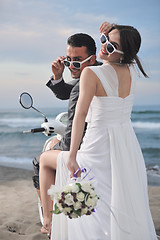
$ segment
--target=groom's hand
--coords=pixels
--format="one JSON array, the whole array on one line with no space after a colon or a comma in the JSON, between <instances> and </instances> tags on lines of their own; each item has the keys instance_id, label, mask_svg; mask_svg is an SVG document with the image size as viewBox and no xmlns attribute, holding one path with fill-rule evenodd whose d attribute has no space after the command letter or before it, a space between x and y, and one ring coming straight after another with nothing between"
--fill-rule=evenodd
<instances>
[{"instance_id":1,"label":"groom's hand","mask_svg":"<svg viewBox=\"0 0 160 240\"><path fill-rule=\"evenodd\" d=\"M53 75L54 80L58 80L63 77L62 76L64 70L64 66L63 61L66 57L62 56L59 56L58 58L51 63L51 67Z\"/></svg>"}]
</instances>

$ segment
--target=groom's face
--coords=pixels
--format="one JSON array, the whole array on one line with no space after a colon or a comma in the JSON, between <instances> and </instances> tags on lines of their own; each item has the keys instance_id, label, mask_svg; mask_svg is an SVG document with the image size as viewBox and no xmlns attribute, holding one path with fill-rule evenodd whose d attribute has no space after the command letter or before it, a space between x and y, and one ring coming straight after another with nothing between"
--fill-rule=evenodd
<instances>
[{"instance_id":1,"label":"groom's face","mask_svg":"<svg viewBox=\"0 0 160 240\"><path fill-rule=\"evenodd\" d=\"M71 61L76 61L81 62L89 57L88 53L87 52L87 48L85 46L79 47L72 47L71 45L67 45L66 56L66 60ZM85 63L81 64L81 68L80 69L76 69L72 64L70 64L69 69L71 73L72 78L79 78L82 71L86 66L89 66L94 64L92 59L88 60L90 61L84 62Z\"/></svg>"}]
</instances>

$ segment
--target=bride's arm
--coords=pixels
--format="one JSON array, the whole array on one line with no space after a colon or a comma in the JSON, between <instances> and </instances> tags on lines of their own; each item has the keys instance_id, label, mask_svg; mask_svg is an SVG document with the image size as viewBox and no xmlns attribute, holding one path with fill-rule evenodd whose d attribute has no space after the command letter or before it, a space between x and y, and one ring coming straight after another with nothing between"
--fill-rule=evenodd
<instances>
[{"instance_id":1,"label":"bride's arm","mask_svg":"<svg viewBox=\"0 0 160 240\"><path fill-rule=\"evenodd\" d=\"M76 107L75 114L73 121L71 137L71 142L69 156L67 162L67 166L69 170L71 173L71 177L73 177L74 173L79 167L76 161L76 157L82 137L84 129L85 124L85 120L88 110L90 104L92 99L96 92L97 84L96 78L94 73L88 68L85 68L82 72L80 79L80 89L79 96ZM79 176L80 175L80 171L78 175Z\"/></svg>"}]
</instances>

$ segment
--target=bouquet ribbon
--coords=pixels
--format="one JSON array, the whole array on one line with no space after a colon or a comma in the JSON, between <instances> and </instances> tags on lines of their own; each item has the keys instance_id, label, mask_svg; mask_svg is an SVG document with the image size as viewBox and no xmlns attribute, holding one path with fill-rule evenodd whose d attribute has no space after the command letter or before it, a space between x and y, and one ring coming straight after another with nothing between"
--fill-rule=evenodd
<instances>
[{"instance_id":1,"label":"bouquet ribbon","mask_svg":"<svg viewBox=\"0 0 160 240\"><path fill-rule=\"evenodd\" d=\"M88 172L86 168L79 168L75 171L74 175L75 176L71 179L76 180L77 176L77 173L81 170L82 173L87 173L82 177L81 181L85 179L89 174L91 171L91 170L90 168ZM90 177L92 178L89 178L89 181L94 179L94 177Z\"/></svg>"}]
</instances>

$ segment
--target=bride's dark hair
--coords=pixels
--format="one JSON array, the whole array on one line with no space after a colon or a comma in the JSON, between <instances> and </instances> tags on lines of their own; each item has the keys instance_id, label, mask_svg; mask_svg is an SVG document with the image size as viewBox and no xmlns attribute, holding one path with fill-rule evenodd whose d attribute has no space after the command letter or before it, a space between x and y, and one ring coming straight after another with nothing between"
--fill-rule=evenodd
<instances>
[{"instance_id":1,"label":"bride's dark hair","mask_svg":"<svg viewBox=\"0 0 160 240\"><path fill-rule=\"evenodd\" d=\"M124 53L122 63L127 64L135 63L134 62L135 60L138 66L138 67L142 73L145 77L148 77L144 70L138 57L137 54L140 48L141 44L141 37L139 32L134 27L125 25L116 25L115 23L109 32L110 32L114 29L116 29L119 31L120 35L120 41L122 50Z\"/></svg>"}]
</instances>

